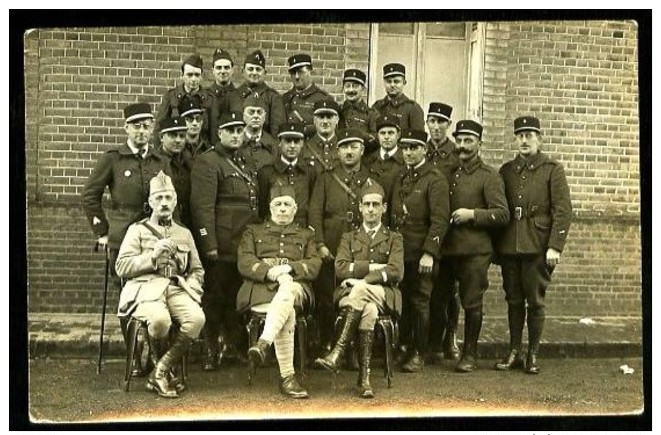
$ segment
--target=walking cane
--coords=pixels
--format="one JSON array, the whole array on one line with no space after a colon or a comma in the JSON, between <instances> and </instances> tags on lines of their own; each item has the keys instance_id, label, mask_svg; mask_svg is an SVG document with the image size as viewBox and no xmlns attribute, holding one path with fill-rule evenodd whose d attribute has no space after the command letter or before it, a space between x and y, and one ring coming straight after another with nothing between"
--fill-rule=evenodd
<instances>
[{"instance_id":1,"label":"walking cane","mask_svg":"<svg viewBox=\"0 0 661 435\"><path fill-rule=\"evenodd\" d=\"M102 365L103 351L103 345L105 322L105 317L107 302L108 285L109 275L109 251L107 245L103 246L105 257L104 280L104 285L103 300L101 322L100 330L99 345L97 367L97 374L100 374ZM99 247L99 243L97 242L94 247L94 251L98 252Z\"/></svg>"}]
</instances>

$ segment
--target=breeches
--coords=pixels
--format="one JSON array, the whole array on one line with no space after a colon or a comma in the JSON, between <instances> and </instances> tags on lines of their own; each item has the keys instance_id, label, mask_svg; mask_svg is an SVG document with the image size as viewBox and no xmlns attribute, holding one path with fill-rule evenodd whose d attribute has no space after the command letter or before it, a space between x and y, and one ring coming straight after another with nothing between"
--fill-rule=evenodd
<instances>
[{"instance_id":1,"label":"breeches","mask_svg":"<svg viewBox=\"0 0 661 435\"><path fill-rule=\"evenodd\" d=\"M180 325L180 332L190 338L194 339L198 337L205 322L205 316L202 309L183 289L173 286L169 286L160 299L152 301L146 301L139 304L133 314L132 317L147 323L149 335L156 338L162 338L168 335L173 319Z\"/></svg>"},{"instance_id":2,"label":"breeches","mask_svg":"<svg viewBox=\"0 0 661 435\"><path fill-rule=\"evenodd\" d=\"M359 325L359 330L372 330L375 325L379 311L385 309L385 289L380 285L367 284L363 285L357 285L352 288L350 293L339 301L339 305L340 309L348 307L361 312L361 319Z\"/></svg>"},{"instance_id":3,"label":"breeches","mask_svg":"<svg viewBox=\"0 0 661 435\"><path fill-rule=\"evenodd\" d=\"M490 265L491 254L479 254L479 255L447 257L443 263L443 267L440 271L441 276L439 282L442 287L442 293L449 294L455 282L458 282L459 293L463 310L482 309L484 291L488 289L489 284L488 277L488 269Z\"/></svg>"},{"instance_id":4,"label":"breeches","mask_svg":"<svg viewBox=\"0 0 661 435\"><path fill-rule=\"evenodd\" d=\"M515 256L505 255L501 257L501 266L503 282L503 286L506 294L506 300L509 305L518 306L525 306L527 301L529 309L543 309L545 305L544 301L547 288L551 281L552 268L546 265L545 254L527 255Z\"/></svg>"}]
</instances>

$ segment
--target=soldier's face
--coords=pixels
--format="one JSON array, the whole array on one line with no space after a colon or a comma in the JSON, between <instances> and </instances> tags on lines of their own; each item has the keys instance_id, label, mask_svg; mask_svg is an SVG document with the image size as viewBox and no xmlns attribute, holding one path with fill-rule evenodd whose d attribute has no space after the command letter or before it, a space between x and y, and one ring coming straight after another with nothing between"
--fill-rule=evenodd
<instances>
[{"instance_id":1,"label":"soldier's face","mask_svg":"<svg viewBox=\"0 0 661 435\"><path fill-rule=\"evenodd\" d=\"M471 134L458 134L455 139L457 146L456 151L459 157L459 159L465 162L471 161L473 159L477 156L482 143L480 139L475 136Z\"/></svg>"},{"instance_id":2,"label":"soldier's face","mask_svg":"<svg viewBox=\"0 0 661 435\"><path fill-rule=\"evenodd\" d=\"M438 142L443 141L446 137L448 128L451 124L451 122L439 118L435 116L428 116L427 121L427 125L432 141Z\"/></svg>"},{"instance_id":3,"label":"soldier's face","mask_svg":"<svg viewBox=\"0 0 661 435\"><path fill-rule=\"evenodd\" d=\"M245 80L247 84L258 84L264 81L265 70L262 66L255 64L246 63L244 67L243 74Z\"/></svg>"},{"instance_id":4,"label":"soldier's face","mask_svg":"<svg viewBox=\"0 0 661 435\"><path fill-rule=\"evenodd\" d=\"M127 133L128 137L134 145L138 148L142 148L148 146L148 142L153 130L153 124L154 124L152 120L147 119L145 120L138 120L134 122L129 123L125 123L125 130Z\"/></svg>"},{"instance_id":5,"label":"soldier's face","mask_svg":"<svg viewBox=\"0 0 661 435\"><path fill-rule=\"evenodd\" d=\"M339 146L338 147L338 152L339 158L341 162L345 167L350 168L356 167L360 162L362 155L363 155L364 147L362 143L358 141L354 141L350 142L346 142Z\"/></svg>"},{"instance_id":6,"label":"soldier's face","mask_svg":"<svg viewBox=\"0 0 661 435\"><path fill-rule=\"evenodd\" d=\"M362 97L365 87L362 85L354 81L345 81L343 85L343 90L345 97L346 101L358 101Z\"/></svg>"},{"instance_id":7,"label":"soldier's face","mask_svg":"<svg viewBox=\"0 0 661 435\"><path fill-rule=\"evenodd\" d=\"M171 190L164 190L150 195L148 201L152 211L152 215L154 215L160 219L167 219L171 218L177 203L177 197L175 192Z\"/></svg>"},{"instance_id":8,"label":"soldier's face","mask_svg":"<svg viewBox=\"0 0 661 435\"><path fill-rule=\"evenodd\" d=\"M425 145L417 144L402 144L401 149L402 147L403 158L407 166L415 166L422 162L425 157L427 149Z\"/></svg>"},{"instance_id":9,"label":"soldier's face","mask_svg":"<svg viewBox=\"0 0 661 435\"><path fill-rule=\"evenodd\" d=\"M393 77L389 77L384 80L385 89L387 93L390 97L396 97L402 93L406 82L405 78L401 76L395 76Z\"/></svg>"},{"instance_id":10,"label":"soldier's face","mask_svg":"<svg viewBox=\"0 0 661 435\"><path fill-rule=\"evenodd\" d=\"M192 114L185 117L186 124L188 133L190 136L194 137L200 134L202 129L203 123L203 118L201 114Z\"/></svg>"},{"instance_id":11,"label":"soldier's face","mask_svg":"<svg viewBox=\"0 0 661 435\"><path fill-rule=\"evenodd\" d=\"M183 71L182 76L185 89L189 91L198 90L200 86L202 73L202 69L193 66L186 63L183 67Z\"/></svg>"},{"instance_id":12,"label":"soldier's face","mask_svg":"<svg viewBox=\"0 0 661 435\"><path fill-rule=\"evenodd\" d=\"M291 71L290 74L293 84L296 89L301 90L305 89L311 84L312 80L311 74L310 70L308 66L302 66Z\"/></svg>"},{"instance_id":13,"label":"soldier's face","mask_svg":"<svg viewBox=\"0 0 661 435\"><path fill-rule=\"evenodd\" d=\"M382 217L386 210L386 206L381 195L376 193L372 193L364 195L360 204L359 205L359 209L362 215L364 223L365 223L369 226L377 225L381 221Z\"/></svg>"},{"instance_id":14,"label":"soldier's face","mask_svg":"<svg viewBox=\"0 0 661 435\"><path fill-rule=\"evenodd\" d=\"M281 154L286 160L292 161L296 159L300 155L304 142L303 138L293 137L289 137L285 136L280 139L279 146Z\"/></svg>"},{"instance_id":15,"label":"soldier's face","mask_svg":"<svg viewBox=\"0 0 661 435\"><path fill-rule=\"evenodd\" d=\"M396 127L390 126L384 126L377 132L380 147L387 151L394 149L398 142L400 137L400 132Z\"/></svg>"},{"instance_id":16,"label":"soldier's face","mask_svg":"<svg viewBox=\"0 0 661 435\"><path fill-rule=\"evenodd\" d=\"M241 147L243 143L244 126L239 125L237 126L232 126L225 128L219 129L219 138L222 146L229 149L237 149Z\"/></svg>"},{"instance_id":17,"label":"soldier's face","mask_svg":"<svg viewBox=\"0 0 661 435\"><path fill-rule=\"evenodd\" d=\"M213 73L216 83L220 85L225 85L229 84L231 78L234 72L233 64L230 60L226 59L219 59L214 62L213 69Z\"/></svg>"},{"instance_id":18,"label":"soldier's face","mask_svg":"<svg viewBox=\"0 0 661 435\"><path fill-rule=\"evenodd\" d=\"M297 209L295 199L290 196L280 196L271 200L270 205L271 218L274 223L278 225L288 225L293 222Z\"/></svg>"},{"instance_id":19,"label":"soldier's face","mask_svg":"<svg viewBox=\"0 0 661 435\"><path fill-rule=\"evenodd\" d=\"M248 128L255 129L257 130L262 128L265 122L266 116L266 112L264 108L257 106L246 106L243 112L244 123L245 122Z\"/></svg>"},{"instance_id":20,"label":"soldier's face","mask_svg":"<svg viewBox=\"0 0 661 435\"><path fill-rule=\"evenodd\" d=\"M537 154L541 143L541 136L537 132L533 131L523 131L515 134L516 141L519 149L519 153L524 156L528 156Z\"/></svg>"},{"instance_id":21,"label":"soldier's face","mask_svg":"<svg viewBox=\"0 0 661 435\"><path fill-rule=\"evenodd\" d=\"M170 155L175 155L181 153L184 149L186 133L185 131L175 131L171 132L168 132L161 134L161 139L162 147L165 152Z\"/></svg>"},{"instance_id":22,"label":"soldier's face","mask_svg":"<svg viewBox=\"0 0 661 435\"><path fill-rule=\"evenodd\" d=\"M334 134L339 121L339 116L333 113L329 112L323 112L315 114L313 120L316 130L320 135L325 136L331 136Z\"/></svg>"}]
</instances>

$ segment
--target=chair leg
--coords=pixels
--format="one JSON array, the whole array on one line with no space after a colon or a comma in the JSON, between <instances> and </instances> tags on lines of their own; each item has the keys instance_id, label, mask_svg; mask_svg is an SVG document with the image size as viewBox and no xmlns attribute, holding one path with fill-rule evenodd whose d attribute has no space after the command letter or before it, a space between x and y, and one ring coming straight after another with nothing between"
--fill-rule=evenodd
<instances>
[{"instance_id":1,"label":"chair leg","mask_svg":"<svg viewBox=\"0 0 661 435\"><path fill-rule=\"evenodd\" d=\"M378 323L382 329L383 333L384 341L385 365L384 370L384 376L387 380L388 388L391 388L393 376L393 350L395 345L394 342L395 329L392 321L390 318L381 318Z\"/></svg>"},{"instance_id":2,"label":"chair leg","mask_svg":"<svg viewBox=\"0 0 661 435\"><path fill-rule=\"evenodd\" d=\"M299 375L304 378L307 374L307 344L308 340L307 327L307 322L304 316L298 316L296 322L296 328L295 332L298 337L299 363Z\"/></svg>"},{"instance_id":3,"label":"chair leg","mask_svg":"<svg viewBox=\"0 0 661 435\"><path fill-rule=\"evenodd\" d=\"M127 332L127 341L125 373L124 381L125 381L124 391L128 392L130 388L130 384L132 376L131 375L133 368L133 356L136 350L139 329L141 325L140 321L133 319L128 321Z\"/></svg>"},{"instance_id":4,"label":"chair leg","mask_svg":"<svg viewBox=\"0 0 661 435\"><path fill-rule=\"evenodd\" d=\"M262 330L265 319L265 317L259 315L253 314L250 318L246 325L248 336L249 343L248 348L252 347L258 340L261 329ZM248 357L248 384L251 385L256 371L256 367L253 361Z\"/></svg>"}]
</instances>

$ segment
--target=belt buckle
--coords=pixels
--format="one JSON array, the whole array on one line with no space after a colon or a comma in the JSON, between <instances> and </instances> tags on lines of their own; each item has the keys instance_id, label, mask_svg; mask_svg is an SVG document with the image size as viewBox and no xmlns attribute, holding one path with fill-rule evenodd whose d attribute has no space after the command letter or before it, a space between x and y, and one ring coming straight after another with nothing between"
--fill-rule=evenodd
<instances>
[{"instance_id":1,"label":"belt buckle","mask_svg":"<svg viewBox=\"0 0 661 435\"><path fill-rule=\"evenodd\" d=\"M515 207L514 212L514 219L517 220L521 220L522 216L522 207Z\"/></svg>"},{"instance_id":2,"label":"belt buckle","mask_svg":"<svg viewBox=\"0 0 661 435\"><path fill-rule=\"evenodd\" d=\"M279 264L281 265L285 265L289 263L289 259L287 258L280 258L279 260Z\"/></svg>"},{"instance_id":3,"label":"belt buckle","mask_svg":"<svg viewBox=\"0 0 661 435\"><path fill-rule=\"evenodd\" d=\"M354 216L353 211L347 211L347 215L346 216L347 222L353 222Z\"/></svg>"}]
</instances>

